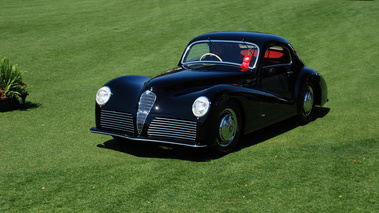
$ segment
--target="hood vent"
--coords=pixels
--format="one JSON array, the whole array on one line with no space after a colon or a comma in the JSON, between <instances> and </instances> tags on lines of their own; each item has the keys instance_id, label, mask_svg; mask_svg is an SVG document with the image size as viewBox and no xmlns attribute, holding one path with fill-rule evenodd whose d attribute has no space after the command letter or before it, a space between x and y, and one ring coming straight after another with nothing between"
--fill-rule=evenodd
<instances>
[{"instance_id":1,"label":"hood vent","mask_svg":"<svg viewBox=\"0 0 379 213\"><path fill-rule=\"evenodd\" d=\"M156 95L152 92L149 90L147 90L141 95L138 107L137 118L137 126L138 134L141 134L142 131L147 117L151 110L154 104L156 99Z\"/></svg>"}]
</instances>

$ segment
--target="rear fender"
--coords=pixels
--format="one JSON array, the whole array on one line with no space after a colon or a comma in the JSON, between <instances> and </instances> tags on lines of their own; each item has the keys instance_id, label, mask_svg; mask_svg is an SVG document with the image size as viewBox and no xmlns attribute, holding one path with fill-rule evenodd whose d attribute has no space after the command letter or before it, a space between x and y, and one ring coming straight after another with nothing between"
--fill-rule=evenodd
<instances>
[{"instance_id":1,"label":"rear fender","mask_svg":"<svg viewBox=\"0 0 379 213\"><path fill-rule=\"evenodd\" d=\"M322 107L327 101L327 85L325 80L317 71L304 67L299 74L296 81L295 90L295 101L297 102L301 93L301 91L305 83L308 81L312 82L315 87L316 93L315 100L315 104Z\"/></svg>"}]
</instances>

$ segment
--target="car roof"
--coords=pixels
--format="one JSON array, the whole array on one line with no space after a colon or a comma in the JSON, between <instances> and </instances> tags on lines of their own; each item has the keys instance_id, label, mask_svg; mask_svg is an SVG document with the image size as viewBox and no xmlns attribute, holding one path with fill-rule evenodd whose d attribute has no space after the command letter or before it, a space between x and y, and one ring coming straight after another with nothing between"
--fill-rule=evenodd
<instances>
[{"instance_id":1,"label":"car roof","mask_svg":"<svg viewBox=\"0 0 379 213\"><path fill-rule=\"evenodd\" d=\"M285 39L279 36L271 34L254 32L245 32L232 31L228 32L218 32L208 33L201 35L197 36L188 43L190 44L197 41L204 40L225 40L242 41L254 43L261 47L265 46L268 43L275 42L279 42L288 44L289 42Z\"/></svg>"}]
</instances>

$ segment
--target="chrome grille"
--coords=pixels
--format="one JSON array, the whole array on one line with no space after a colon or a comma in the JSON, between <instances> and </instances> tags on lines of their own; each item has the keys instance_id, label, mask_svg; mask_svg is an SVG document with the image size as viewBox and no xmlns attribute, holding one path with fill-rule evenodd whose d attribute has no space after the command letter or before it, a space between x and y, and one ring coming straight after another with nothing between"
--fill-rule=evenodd
<instances>
[{"instance_id":1,"label":"chrome grille","mask_svg":"<svg viewBox=\"0 0 379 213\"><path fill-rule=\"evenodd\" d=\"M152 137L165 137L183 140L189 140L194 142L196 139L196 122L169 118L156 117L151 123L148 130L148 135Z\"/></svg>"},{"instance_id":2,"label":"chrome grille","mask_svg":"<svg viewBox=\"0 0 379 213\"><path fill-rule=\"evenodd\" d=\"M134 133L133 120L133 116L129 113L115 111L107 110L103 110L101 111L100 120L100 124L102 128L114 130L132 134Z\"/></svg>"},{"instance_id":3,"label":"chrome grille","mask_svg":"<svg viewBox=\"0 0 379 213\"><path fill-rule=\"evenodd\" d=\"M137 129L139 134L141 133L145 122L147 117L150 112L150 111L154 104L156 99L156 95L152 92L150 90L146 90L141 96L140 98L137 115Z\"/></svg>"}]
</instances>

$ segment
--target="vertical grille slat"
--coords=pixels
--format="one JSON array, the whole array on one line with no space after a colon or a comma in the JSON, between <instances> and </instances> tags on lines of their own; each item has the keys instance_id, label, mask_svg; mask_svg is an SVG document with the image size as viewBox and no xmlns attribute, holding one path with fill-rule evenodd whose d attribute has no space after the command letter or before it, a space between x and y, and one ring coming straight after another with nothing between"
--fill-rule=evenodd
<instances>
[{"instance_id":1,"label":"vertical grille slat","mask_svg":"<svg viewBox=\"0 0 379 213\"><path fill-rule=\"evenodd\" d=\"M146 90L141 96L140 98L137 115L137 129L139 134L141 133L147 117L149 115L150 111L154 104L156 99L156 95L152 92L150 90Z\"/></svg>"},{"instance_id":2,"label":"vertical grille slat","mask_svg":"<svg viewBox=\"0 0 379 213\"><path fill-rule=\"evenodd\" d=\"M195 121L189 121L177 119L170 118L156 117L151 123L148 130L148 135L151 137L164 137L182 140L188 140L192 142L195 142L196 138L196 127L197 125Z\"/></svg>"},{"instance_id":3,"label":"vertical grille slat","mask_svg":"<svg viewBox=\"0 0 379 213\"><path fill-rule=\"evenodd\" d=\"M107 110L102 110L101 112L100 119L100 123L101 127L105 129L109 129L117 131L120 131L124 133L134 134L133 116L129 113L115 111Z\"/></svg>"}]
</instances>

